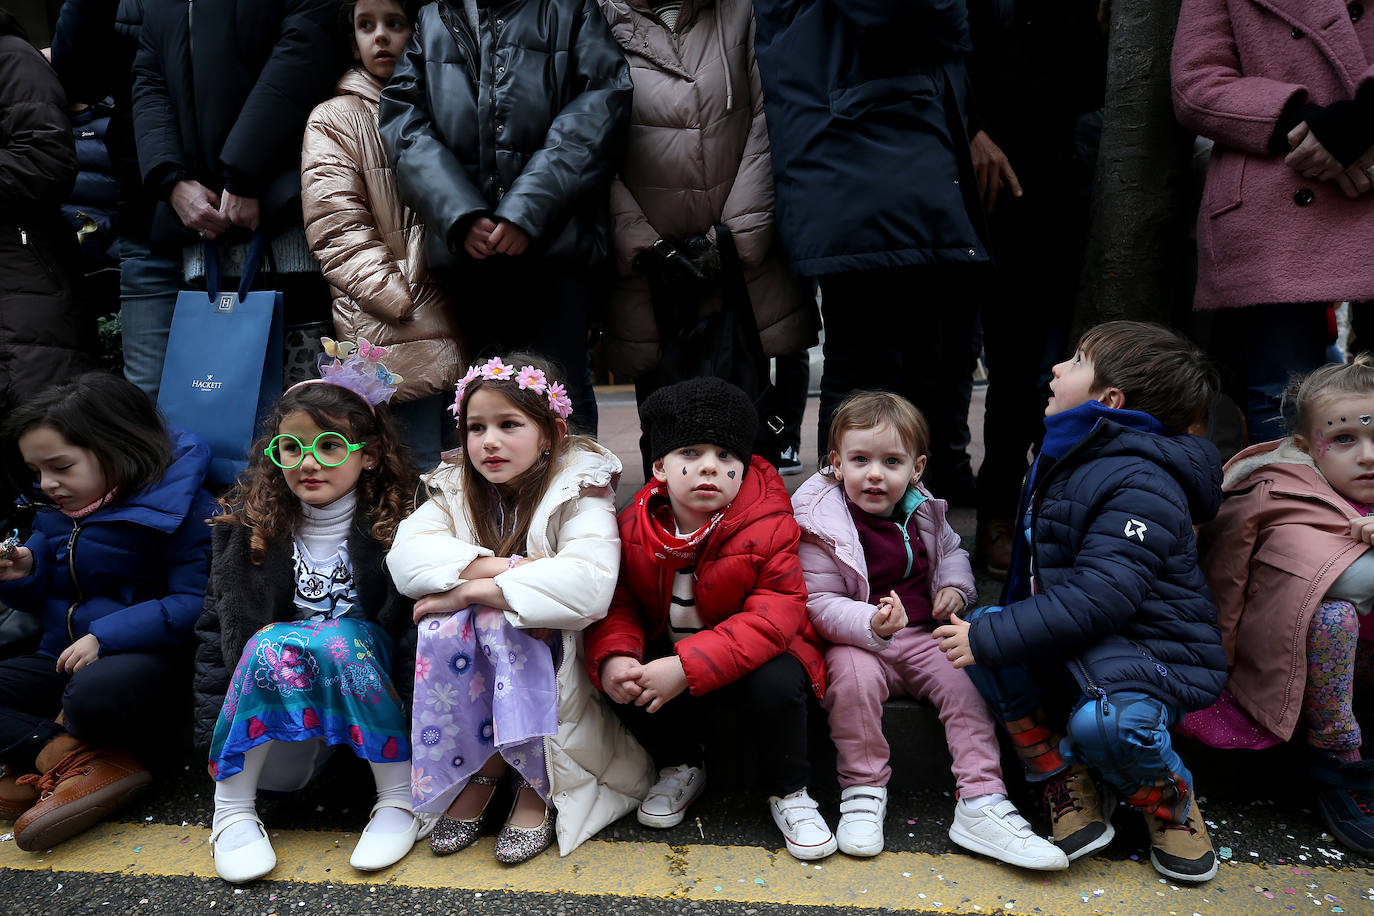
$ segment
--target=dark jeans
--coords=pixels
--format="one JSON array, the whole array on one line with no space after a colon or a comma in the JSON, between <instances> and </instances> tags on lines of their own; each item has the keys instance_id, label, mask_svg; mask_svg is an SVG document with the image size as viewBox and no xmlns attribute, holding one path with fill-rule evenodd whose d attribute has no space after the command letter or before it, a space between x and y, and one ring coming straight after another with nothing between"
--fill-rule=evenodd
<instances>
[{"instance_id":1,"label":"dark jeans","mask_svg":"<svg viewBox=\"0 0 1374 916\"><path fill-rule=\"evenodd\" d=\"M105 655L73 675L56 672L54 658L36 654L0 661L0 762L24 771L33 770L35 758L49 740L65 732L92 745L123 747L141 756L163 748L188 717L191 674L188 662L168 656L140 653ZM53 721L59 712L64 714L65 727Z\"/></svg>"},{"instance_id":2,"label":"dark jeans","mask_svg":"<svg viewBox=\"0 0 1374 916\"><path fill-rule=\"evenodd\" d=\"M949 266L924 265L835 274L820 277L825 335L818 442L827 443L831 418L838 404L854 390L883 389L903 395L922 411L930 425L931 445L927 475L937 496L941 481L952 481L969 474L967 413L968 395L977 355L973 347L982 273Z\"/></svg>"},{"instance_id":3,"label":"dark jeans","mask_svg":"<svg viewBox=\"0 0 1374 916\"><path fill-rule=\"evenodd\" d=\"M1249 443L1260 442L1282 437L1287 433L1286 421L1281 412L1283 394L1293 374L1303 375L1325 364L1328 333L1325 305L1321 303L1292 303L1288 304L1268 304L1216 310L1211 335L1211 352L1223 368L1225 391L1245 411Z\"/></svg>"},{"instance_id":4,"label":"dark jeans","mask_svg":"<svg viewBox=\"0 0 1374 916\"><path fill-rule=\"evenodd\" d=\"M500 257L490 258L474 268L445 272L440 279L456 301L467 304L460 313L460 323L470 361L474 362L518 350L531 350L556 362L574 409L568 423L577 432L596 435L597 413L588 364L588 318L604 286L593 275L524 258Z\"/></svg>"},{"instance_id":5,"label":"dark jeans","mask_svg":"<svg viewBox=\"0 0 1374 916\"><path fill-rule=\"evenodd\" d=\"M760 751L762 783L770 795L784 796L807 786L810 780L807 720L810 684L804 667L794 656L784 653L730 684L699 697L685 691L652 713L632 704L612 704L628 729L647 750L659 768L684 764L700 766L703 759L702 741L708 732L712 718L722 709L736 709L742 724L749 728ZM671 651L668 646L649 646L645 658L661 657Z\"/></svg>"},{"instance_id":6,"label":"dark jeans","mask_svg":"<svg viewBox=\"0 0 1374 916\"><path fill-rule=\"evenodd\" d=\"M1003 193L994 212L988 217L997 269L982 307L983 346L988 375L983 430L985 450L978 477L978 520L1014 517L1021 484L1028 467L1028 451L1039 444L1044 432L1043 416L1048 394L1049 367L1067 357L1071 343L1066 340L1078 280L1086 211L1073 192L1072 177L1059 169L1042 169L1041 175L1028 175L1017 168L1028 188L1034 176L1042 192L1019 200Z\"/></svg>"}]
</instances>

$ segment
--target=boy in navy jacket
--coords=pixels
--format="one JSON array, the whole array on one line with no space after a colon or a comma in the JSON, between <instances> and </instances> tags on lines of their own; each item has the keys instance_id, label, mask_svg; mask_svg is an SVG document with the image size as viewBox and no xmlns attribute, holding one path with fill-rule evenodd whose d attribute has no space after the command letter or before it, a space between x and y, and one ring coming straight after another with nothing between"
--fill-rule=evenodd
<instances>
[{"instance_id":1,"label":"boy in navy jacket","mask_svg":"<svg viewBox=\"0 0 1374 916\"><path fill-rule=\"evenodd\" d=\"M1006 725L1030 780L1043 782L1055 841L1072 861L1110 843L1114 792L1145 815L1151 838L1151 862L1160 873L1177 881L1206 882L1217 872L1216 858L1194 797L1191 774L1172 748L1168 729L1187 711L1204 708L1216 699L1225 681L1226 665L1213 602L1199 566L1193 527L1212 518L1220 504L1221 465L1212 443L1186 431L1204 418L1216 375L1192 344L1155 325L1118 320L1088 330L1071 358L1055 366L1046 416L1046 437L1021 501L1030 547L1015 557L1001 606L981 608L933 631L952 663L967 670Z\"/></svg>"}]
</instances>

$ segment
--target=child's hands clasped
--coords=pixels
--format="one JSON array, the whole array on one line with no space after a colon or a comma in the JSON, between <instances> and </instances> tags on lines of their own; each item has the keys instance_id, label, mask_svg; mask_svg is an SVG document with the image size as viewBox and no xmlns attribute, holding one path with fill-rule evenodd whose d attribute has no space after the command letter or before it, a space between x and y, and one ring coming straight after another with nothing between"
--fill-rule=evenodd
<instances>
[{"instance_id":1,"label":"child's hands clasped","mask_svg":"<svg viewBox=\"0 0 1374 916\"><path fill-rule=\"evenodd\" d=\"M948 623L934 629L932 633L933 638L940 640L939 648L944 652L955 669L976 664L971 648L969 631L971 625L956 614L951 614Z\"/></svg>"},{"instance_id":2,"label":"child's hands clasped","mask_svg":"<svg viewBox=\"0 0 1374 916\"><path fill-rule=\"evenodd\" d=\"M478 216L470 225L464 239L463 248L470 257L481 260L495 254L501 254L513 256L521 254L527 249L530 242L530 236L516 225L507 221L495 221L485 216Z\"/></svg>"},{"instance_id":3,"label":"child's hands clasped","mask_svg":"<svg viewBox=\"0 0 1374 916\"><path fill-rule=\"evenodd\" d=\"M949 620L952 615L963 611L966 605L963 594L958 589L951 587L946 587L939 590L933 603L932 616L938 620Z\"/></svg>"},{"instance_id":4,"label":"child's hands clasped","mask_svg":"<svg viewBox=\"0 0 1374 916\"><path fill-rule=\"evenodd\" d=\"M641 691L634 701L639 706L647 706L647 711L653 713L679 694L689 685L680 659L676 654L657 659L642 666L636 682Z\"/></svg>"},{"instance_id":5,"label":"child's hands clasped","mask_svg":"<svg viewBox=\"0 0 1374 916\"><path fill-rule=\"evenodd\" d=\"M601 663L600 678L604 692L616 703L625 704L636 700L642 691L637 681L643 666L631 656L615 655L607 658Z\"/></svg>"},{"instance_id":6,"label":"child's hands clasped","mask_svg":"<svg viewBox=\"0 0 1374 916\"><path fill-rule=\"evenodd\" d=\"M7 558L0 558L0 582L14 580L26 577L33 571L33 553L26 547L20 546L15 548L12 554Z\"/></svg>"},{"instance_id":7,"label":"child's hands clasped","mask_svg":"<svg viewBox=\"0 0 1374 916\"><path fill-rule=\"evenodd\" d=\"M57 661L55 670L69 674L74 674L99 658L99 643L97 637L92 634L87 634L74 642L63 651Z\"/></svg>"},{"instance_id":8,"label":"child's hands clasped","mask_svg":"<svg viewBox=\"0 0 1374 916\"><path fill-rule=\"evenodd\" d=\"M1351 536L1356 540L1368 544L1374 544L1374 516L1366 516L1351 520L1350 530Z\"/></svg>"},{"instance_id":9,"label":"child's hands clasped","mask_svg":"<svg viewBox=\"0 0 1374 916\"><path fill-rule=\"evenodd\" d=\"M871 628L876 635L884 639L889 638L907 625L908 619L903 605L895 591L890 591L888 596L880 598L877 603L877 609L870 621Z\"/></svg>"},{"instance_id":10,"label":"child's hands clasped","mask_svg":"<svg viewBox=\"0 0 1374 916\"><path fill-rule=\"evenodd\" d=\"M689 687L680 659L674 654L642 664L630 656L620 655L610 656L602 662L600 673L603 691L614 701L622 704L632 702L639 706L647 706L647 711L653 713Z\"/></svg>"}]
</instances>

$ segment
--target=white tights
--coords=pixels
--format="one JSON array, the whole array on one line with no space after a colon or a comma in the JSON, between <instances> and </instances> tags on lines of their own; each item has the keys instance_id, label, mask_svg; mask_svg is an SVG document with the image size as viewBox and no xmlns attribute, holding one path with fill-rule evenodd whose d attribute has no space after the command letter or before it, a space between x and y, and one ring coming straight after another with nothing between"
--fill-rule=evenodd
<instances>
[{"instance_id":1,"label":"white tights","mask_svg":"<svg viewBox=\"0 0 1374 916\"><path fill-rule=\"evenodd\" d=\"M370 762L377 790L377 803L381 806L365 830L376 833L399 833L410 829L413 819L410 785L411 769L409 760L391 763ZM256 793L264 763L274 742L268 741L245 751L241 772L216 782L212 836L220 825L232 815L242 812L256 814ZM226 852L242 847L258 839L261 834L257 822L242 821L229 827L217 839L217 847Z\"/></svg>"}]
</instances>

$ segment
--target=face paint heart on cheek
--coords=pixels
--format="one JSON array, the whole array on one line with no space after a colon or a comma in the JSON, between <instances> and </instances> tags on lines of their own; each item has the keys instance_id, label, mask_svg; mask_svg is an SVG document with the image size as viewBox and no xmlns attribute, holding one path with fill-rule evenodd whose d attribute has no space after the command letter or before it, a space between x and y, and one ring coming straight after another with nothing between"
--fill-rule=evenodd
<instances>
[{"instance_id":1,"label":"face paint heart on cheek","mask_svg":"<svg viewBox=\"0 0 1374 916\"><path fill-rule=\"evenodd\" d=\"M729 470L727 473L728 477L733 480L736 476L736 470Z\"/></svg>"}]
</instances>

